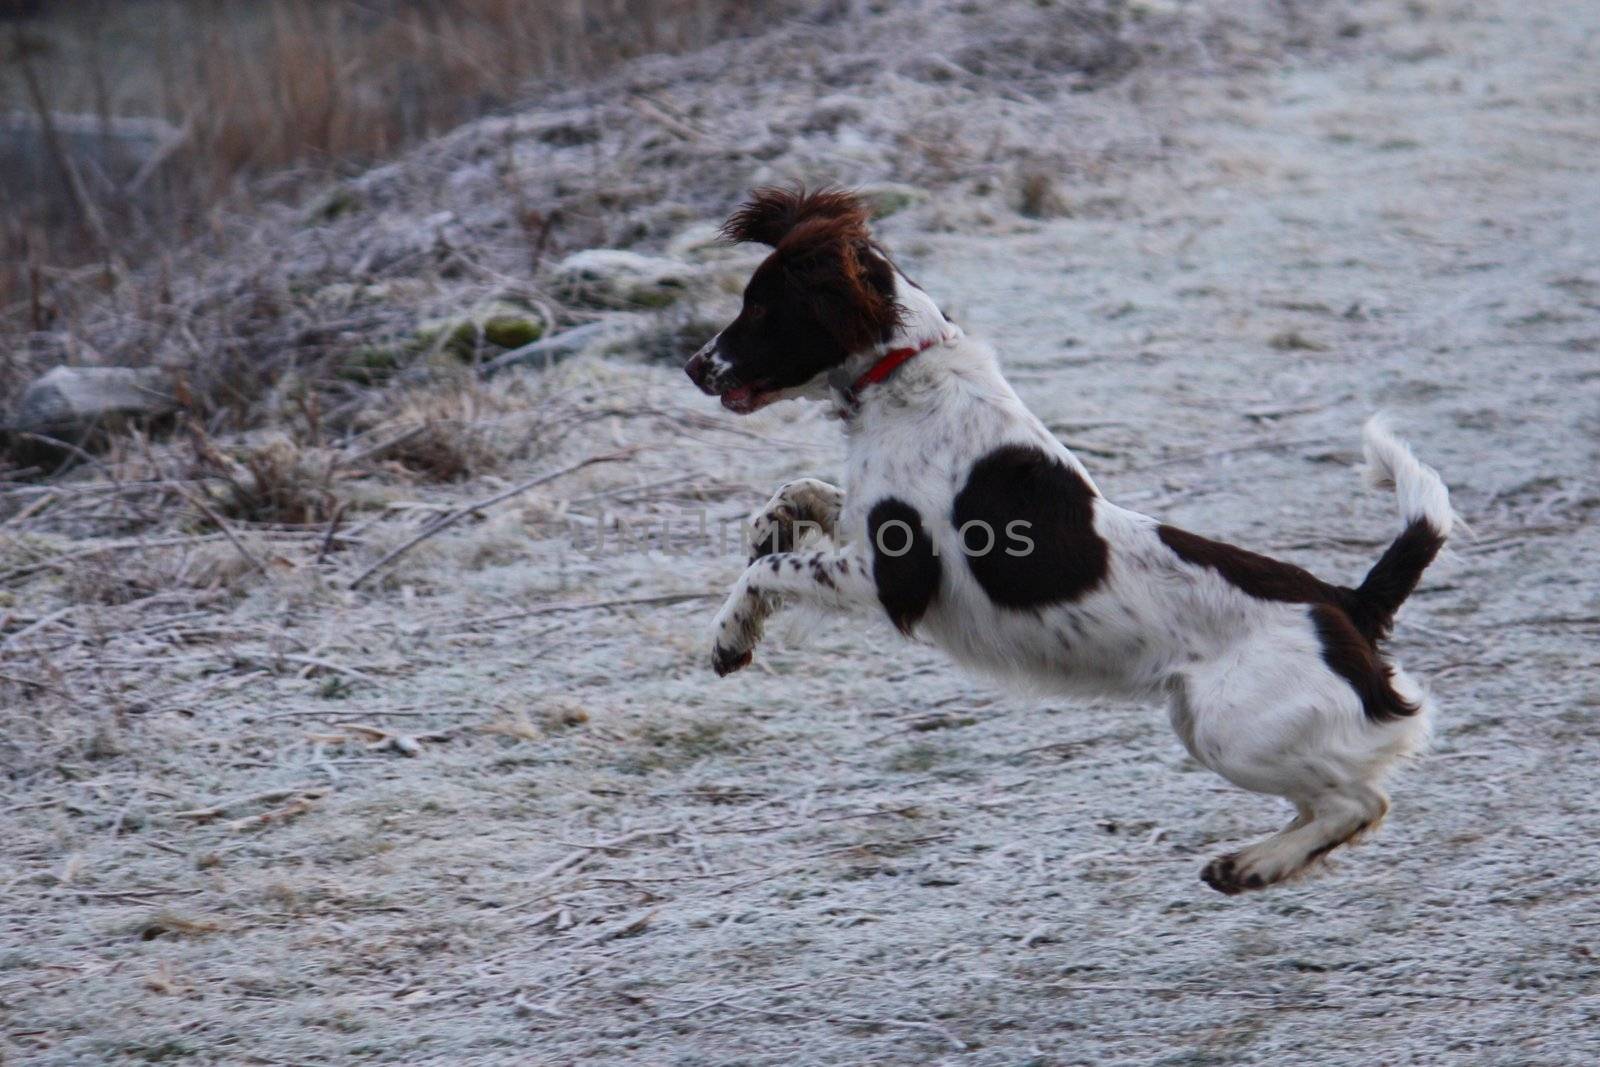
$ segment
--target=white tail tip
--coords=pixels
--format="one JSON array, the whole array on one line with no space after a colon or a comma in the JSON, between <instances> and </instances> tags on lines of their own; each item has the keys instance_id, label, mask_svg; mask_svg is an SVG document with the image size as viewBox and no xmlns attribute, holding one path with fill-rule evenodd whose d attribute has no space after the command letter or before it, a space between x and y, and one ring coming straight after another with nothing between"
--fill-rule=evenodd
<instances>
[{"instance_id":1,"label":"white tail tip","mask_svg":"<svg viewBox=\"0 0 1600 1067\"><path fill-rule=\"evenodd\" d=\"M1448 536L1454 524L1455 516L1450 504L1448 490L1437 472L1417 459L1408 444L1393 434L1387 417L1379 413L1367 421L1363 430L1366 479L1377 488L1394 488L1402 519L1408 523L1419 519L1427 521L1441 536Z\"/></svg>"}]
</instances>

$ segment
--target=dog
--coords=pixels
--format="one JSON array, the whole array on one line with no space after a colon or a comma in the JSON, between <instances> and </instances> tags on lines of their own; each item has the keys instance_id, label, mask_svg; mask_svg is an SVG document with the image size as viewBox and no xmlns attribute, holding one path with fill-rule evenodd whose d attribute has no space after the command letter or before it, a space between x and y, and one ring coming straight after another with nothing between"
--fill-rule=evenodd
<instances>
[{"instance_id":1,"label":"dog","mask_svg":"<svg viewBox=\"0 0 1600 1067\"><path fill-rule=\"evenodd\" d=\"M1203 866L1202 880L1225 895L1269 886L1304 873L1334 849L1375 828L1388 812L1385 772L1426 743L1432 711L1428 695L1382 649L1397 612L1445 543L1455 519L1445 484L1375 417L1364 428L1364 451L1373 481L1394 488L1404 528L1357 587L1332 585L1295 566L1174 527L1108 502L1078 459L1022 403L1002 375L992 348L966 336L872 239L864 202L845 190L761 188L725 223L723 237L772 247L749 280L738 316L690 358L684 370L698 388L738 414L797 397L832 402L848 444L845 490L811 478L785 484L749 521L756 552L714 619L711 662L719 676L749 665L768 616L787 600L830 609L880 609L900 632L933 642L961 663L999 676L1068 691L1167 701L1172 728L1195 760L1243 789L1287 798L1299 813L1282 831ZM806 526L830 532L835 548L806 549Z\"/></svg>"}]
</instances>

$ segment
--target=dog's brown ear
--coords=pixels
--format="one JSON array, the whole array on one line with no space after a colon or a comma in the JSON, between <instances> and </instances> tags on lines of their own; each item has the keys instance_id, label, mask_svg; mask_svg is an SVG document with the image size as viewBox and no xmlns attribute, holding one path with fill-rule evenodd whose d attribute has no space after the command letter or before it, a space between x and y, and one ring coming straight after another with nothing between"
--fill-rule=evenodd
<instances>
[{"instance_id":1,"label":"dog's brown ear","mask_svg":"<svg viewBox=\"0 0 1600 1067\"><path fill-rule=\"evenodd\" d=\"M826 187L808 192L802 184L790 187L766 187L755 190L749 200L736 211L722 227L723 238L735 242L754 241L776 247L790 231L799 224L816 220L833 220L842 223L846 229L865 235L869 211L856 195L841 189Z\"/></svg>"},{"instance_id":2,"label":"dog's brown ear","mask_svg":"<svg viewBox=\"0 0 1600 1067\"><path fill-rule=\"evenodd\" d=\"M841 217L809 217L789 230L777 247L776 256L784 272L794 281L795 298L815 303L814 319L823 323L847 353L887 340L902 322L903 308L895 301L893 268L886 256L872 246L862 223L855 218Z\"/></svg>"}]
</instances>

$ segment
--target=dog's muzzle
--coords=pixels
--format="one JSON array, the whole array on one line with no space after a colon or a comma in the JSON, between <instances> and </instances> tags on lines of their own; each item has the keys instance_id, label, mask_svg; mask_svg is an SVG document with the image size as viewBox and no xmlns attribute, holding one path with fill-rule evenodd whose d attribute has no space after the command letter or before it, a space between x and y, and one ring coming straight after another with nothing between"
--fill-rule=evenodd
<instances>
[{"instance_id":1,"label":"dog's muzzle","mask_svg":"<svg viewBox=\"0 0 1600 1067\"><path fill-rule=\"evenodd\" d=\"M703 393L720 398L723 407L737 414L748 414L761 408L782 396L782 390L765 388L762 384L751 384L740 382L728 363L717 351L718 338L714 338L699 350L685 365L685 372L690 379Z\"/></svg>"}]
</instances>

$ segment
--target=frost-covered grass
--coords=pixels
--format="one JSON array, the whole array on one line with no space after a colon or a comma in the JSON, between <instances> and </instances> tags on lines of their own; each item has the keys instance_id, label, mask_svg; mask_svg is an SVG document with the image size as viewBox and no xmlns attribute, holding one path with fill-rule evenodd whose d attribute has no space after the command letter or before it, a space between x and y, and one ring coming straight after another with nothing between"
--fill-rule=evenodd
<instances>
[{"instance_id":1,"label":"frost-covered grass","mask_svg":"<svg viewBox=\"0 0 1600 1067\"><path fill-rule=\"evenodd\" d=\"M813 408L728 416L692 391L675 367L595 354L492 378L486 396L448 376L384 396L392 419L427 401L491 431L497 461L442 482L378 454L340 490L355 495L331 545L324 525L275 529L223 514L239 546L164 489L183 522L94 534L105 470L47 483L53 502L0 527L0 762L10 781L0 812L0 1048L19 1063L364 1063L1588 1063L1597 1057L1596 766L1594 456L1600 243L1595 143L1575 123L1590 87L1573 79L1588 28L1524 4L1427 11L1359 5L1359 50L1246 69L1133 73L1111 90L1059 97L1088 142L1149 147L1061 173L1073 214L1041 219L959 183L882 221L879 234L972 331L995 341L1020 390L1120 502L1345 579L1361 572L1396 528L1391 501L1354 476L1359 424L1381 406L1446 478L1476 535L1432 569L1401 617L1395 649L1443 706L1435 750L1396 781L1390 823L1322 876L1256 896L1220 898L1196 879L1203 861L1286 821L1274 801L1241 793L1187 761L1158 709L1007 695L871 619L826 621L729 681L710 676L703 627L742 560L711 548L589 556L573 546L601 524L736 519L788 476L838 474L838 428ZM627 457L574 470L428 538L353 592L349 581L442 514L593 456ZM178 444L161 440L142 461L171 482Z\"/></svg>"}]
</instances>

